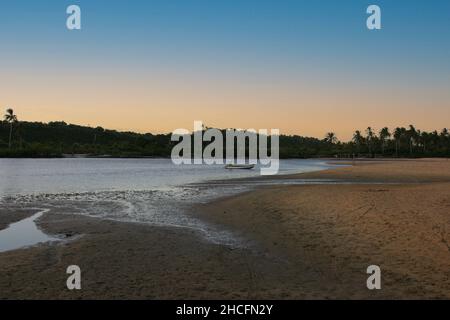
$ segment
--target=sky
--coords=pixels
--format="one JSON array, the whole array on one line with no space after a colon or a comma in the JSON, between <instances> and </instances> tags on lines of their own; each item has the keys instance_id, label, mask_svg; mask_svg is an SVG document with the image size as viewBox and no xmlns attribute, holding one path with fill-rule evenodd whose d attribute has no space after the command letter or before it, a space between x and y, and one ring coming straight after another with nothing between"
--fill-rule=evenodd
<instances>
[{"instance_id":1,"label":"sky","mask_svg":"<svg viewBox=\"0 0 450 320\"><path fill-rule=\"evenodd\" d=\"M25 0L5 1L0 2L0 109L13 108L21 121L57 121L139 132L167 133L179 128L193 129L193 121L200 120L210 127L229 128L280 129L282 134L296 134L323 138L326 132L334 131L341 140L348 140L356 129L404 126L412 124L425 131L450 127L450 0L398 0L394 1L334 0L97 0ZM82 30L66 29L66 9L71 3L81 7ZM367 30L367 7L372 4L380 6L382 14L382 30Z\"/></svg>"}]
</instances>

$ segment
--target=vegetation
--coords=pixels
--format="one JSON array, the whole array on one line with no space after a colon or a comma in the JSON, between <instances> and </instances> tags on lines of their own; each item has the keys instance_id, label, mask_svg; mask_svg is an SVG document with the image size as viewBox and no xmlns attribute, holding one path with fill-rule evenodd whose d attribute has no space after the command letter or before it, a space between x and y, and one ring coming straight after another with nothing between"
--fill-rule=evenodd
<instances>
[{"instance_id":1,"label":"vegetation","mask_svg":"<svg viewBox=\"0 0 450 320\"><path fill-rule=\"evenodd\" d=\"M10 108L6 110L6 113L4 117L5 121L9 124L10 127L9 132L8 146L9 150L11 148L12 140L12 135L13 125L18 122L18 118L17 117L14 113L13 109L10 109Z\"/></svg>"},{"instance_id":2,"label":"vegetation","mask_svg":"<svg viewBox=\"0 0 450 320\"><path fill-rule=\"evenodd\" d=\"M0 157L60 157L64 155L89 155L94 156L107 155L117 157L140 157L145 156L162 157L170 155L172 146L170 140L170 135L141 134L129 132L118 132L114 130L107 130L100 127L94 128L69 124L62 122L51 122L47 124L38 122L12 122L7 120L5 115L5 121L0 122ZM11 147L9 147L8 137L12 131Z\"/></svg>"},{"instance_id":3,"label":"vegetation","mask_svg":"<svg viewBox=\"0 0 450 320\"><path fill-rule=\"evenodd\" d=\"M0 157L60 157L70 155L125 157L169 157L175 142L171 142L171 134L142 134L130 132L120 132L99 127L95 128L57 122L44 123L36 122L19 122L12 109L7 109L4 120L0 122ZM447 129L430 132L420 131L411 125L407 128L395 128L392 132L386 127L381 129L377 134L372 127L368 127L363 135L359 130L355 131L352 141L341 143L333 132L327 133L324 139L298 136L280 136L280 158L334 157L450 157L450 135Z\"/></svg>"}]
</instances>

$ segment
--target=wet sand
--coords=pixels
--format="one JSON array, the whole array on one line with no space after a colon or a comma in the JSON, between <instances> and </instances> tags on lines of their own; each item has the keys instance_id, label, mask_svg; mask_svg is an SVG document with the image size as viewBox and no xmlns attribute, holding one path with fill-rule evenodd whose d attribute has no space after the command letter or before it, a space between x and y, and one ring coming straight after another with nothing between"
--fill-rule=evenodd
<instances>
[{"instance_id":1,"label":"wet sand","mask_svg":"<svg viewBox=\"0 0 450 320\"><path fill-rule=\"evenodd\" d=\"M39 221L39 226L48 233L67 236L72 240L50 245L46 244L0 254L0 299L91 299L95 298L108 299L281 299L393 299L450 299L450 160L417 160L413 161L360 161L351 167L285 177L282 179L329 179L362 183L356 184L268 186L236 196L226 198L191 208L191 214L217 225L234 231L246 240L244 248L234 248L208 243L193 230L108 221L61 212L45 214ZM65 286L67 265L78 264L82 271L82 291L68 291ZM370 291L366 288L366 268L373 264L380 265L382 272L382 290Z\"/></svg>"},{"instance_id":2,"label":"wet sand","mask_svg":"<svg viewBox=\"0 0 450 320\"><path fill-rule=\"evenodd\" d=\"M345 298L450 298L450 160L418 160L414 161L403 161L355 162L356 166L294 176L288 178L328 179L340 181L353 181L357 184L305 185L270 187L205 205L202 209L202 218L239 230L253 239L263 247L269 256L282 256L291 263L292 272L303 272L302 266L306 263L324 277L309 278L312 285L309 289L322 297ZM382 271L382 290L369 293L365 286L366 268L373 264L380 266ZM298 280L294 275L292 281Z\"/></svg>"}]
</instances>

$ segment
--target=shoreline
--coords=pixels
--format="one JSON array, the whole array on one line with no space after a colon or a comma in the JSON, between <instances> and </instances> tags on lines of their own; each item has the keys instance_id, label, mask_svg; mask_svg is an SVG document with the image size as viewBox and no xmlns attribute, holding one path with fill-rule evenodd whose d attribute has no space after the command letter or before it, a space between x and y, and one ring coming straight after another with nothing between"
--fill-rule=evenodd
<instances>
[{"instance_id":1,"label":"shoreline","mask_svg":"<svg viewBox=\"0 0 450 320\"><path fill-rule=\"evenodd\" d=\"M8 228L11 224L21 221L32 216L36 213L37 210L29 209L28 210L24 209L17 209L13 211L2 208L1 210L0 208L0 231L1 231Z\"/></svg>"},{"instance_id":2,"label":"shoreline","mask_svg":"<svg viewBox=\"0 0 450 320\"><path fill-rule=\"evenodd\" d=\"M7 276L0 278L0 299L235 299L417 299L450 299L450 233L450 223L447 213L450 207L450 160L412 160L407 163L402 161L377 163L357 162L355 166L279 177L277 179L325 179L352 180L357 184L345 185L270 185L189 208L191 215L218 226L230 229L247 239L247 248L232 248L210 243L191 230L114 221L70 214L70 212L48 213L39 220L38 225L48 234L71 234L76 240L50 245L42 245L0 254L0 273ZM65 288L65 268L72 264L79 264L83 272L83 290L74 293ZM383 271L383 290L374 292L365 289L366 267L370 264L379 264ZM370 184L380 180L388 183L396 180L398 184ZM358 185L363 180L369 184Z\"/></svg>"}]
</instances>

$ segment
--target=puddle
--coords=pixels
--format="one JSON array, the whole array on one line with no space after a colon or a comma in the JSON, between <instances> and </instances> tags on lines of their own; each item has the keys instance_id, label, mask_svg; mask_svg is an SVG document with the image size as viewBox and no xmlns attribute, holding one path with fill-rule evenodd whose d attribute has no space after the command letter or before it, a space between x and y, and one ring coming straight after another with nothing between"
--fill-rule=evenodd
<instances>
[{"instance_id":1,"label":"puddle","mask_svg":"<svg viewBox=\"0 0 450 320\"><path fill-rule=\"evenodd\" d=\"M44 233L36 227L35 221L44 214L50 210L46 209L41 211L40 211L32 216L15 223L11 224L7 229L0 231L0 252L3 252L18 249L35 245L41 243L59 240L49 236Z\"/></svg>"}]
</instances>

